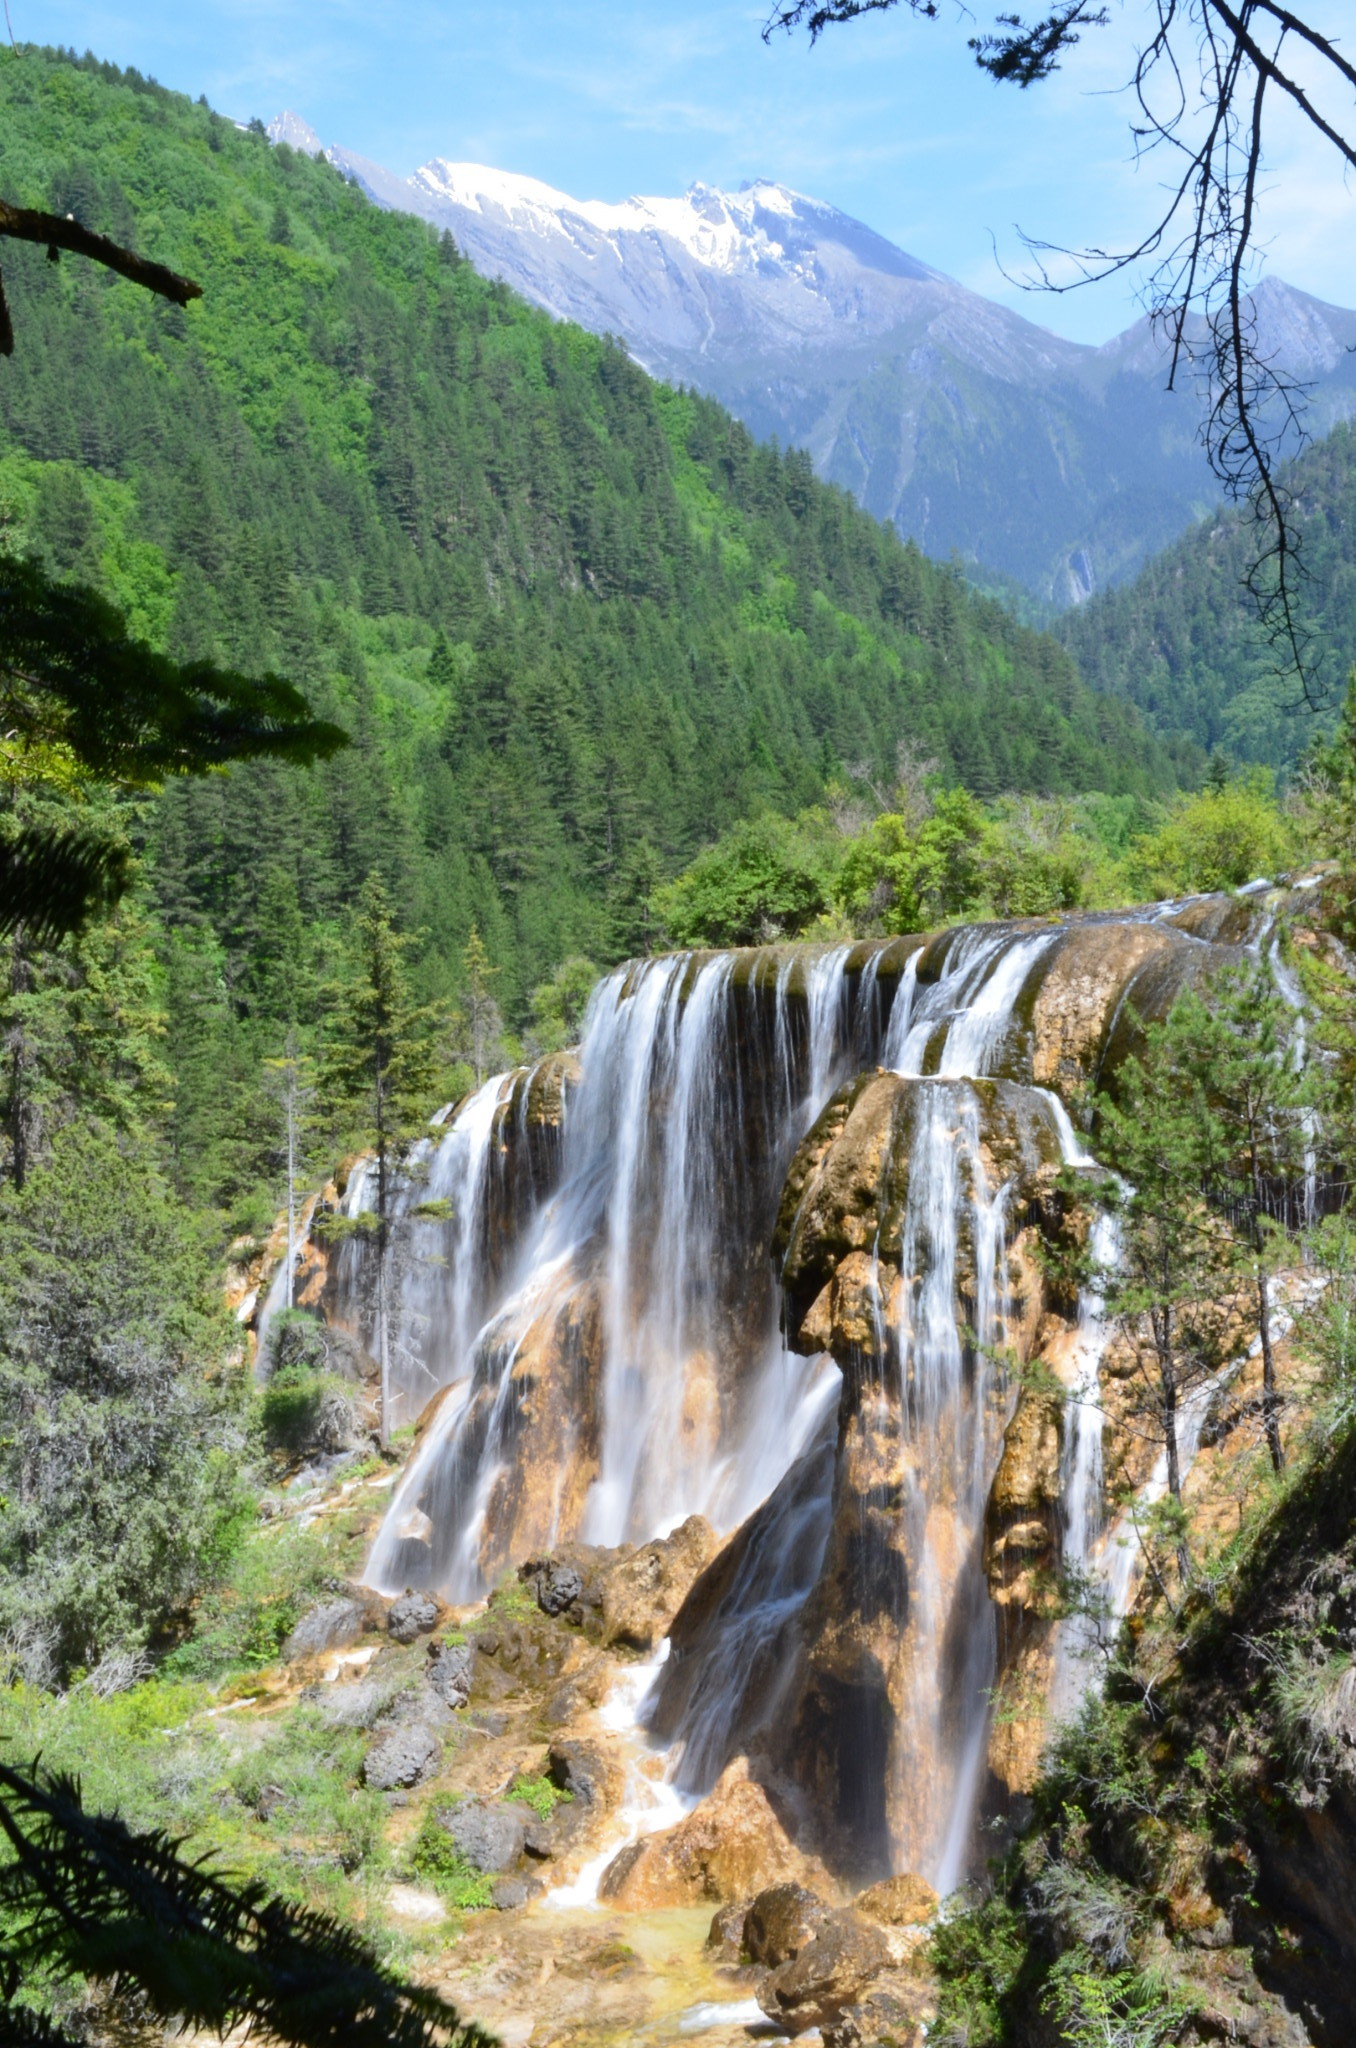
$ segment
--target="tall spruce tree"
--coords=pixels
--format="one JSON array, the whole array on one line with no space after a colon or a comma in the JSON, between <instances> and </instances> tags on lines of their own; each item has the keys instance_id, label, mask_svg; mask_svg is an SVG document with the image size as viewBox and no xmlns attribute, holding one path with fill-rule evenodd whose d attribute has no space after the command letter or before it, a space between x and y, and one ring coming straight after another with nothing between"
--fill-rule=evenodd
<instances>
[{"instance_id":1,"label":"tall spruce tree","mask_svg":"<svg viewBox=\"0 0 1356 2048\"><path fill-rule=\"evenodd\" d=\"M1099 1095L1097 1153L1116 1175L1106 1194L1119 1222L1118 1258L1095 1273L1107 1317L1134 1359L1134 1413L1139 1426L1164 1450L1167 1491L1175 1510L1182 1502L1181 1428L1184 1405L1221 1367L1237 1278L1228 1234L1205 1198L1210 1171L1226 1148L1193 1062L1185 1014L1176 1006L1165 1023L1149 1027L1141 1057L1128 1059L1118 1072L1115 1096ZM1185 1582L1192 1567L1183 1530L1176 1543L1179 1570Z\"/></svg>"},{"instance_id":2,"label":"tall spruce tree","mask_svg":"<svg viewBox=\"0 0 1356 2048\"><path fill-rule=\"evenodd\" d=\"M1278 989L1265 961L1252 958L1216 978L1206 996L1188 989L1174 1008L1174 1030L1197 1100L1210 1104L1200 1135L1219 1148L1205 1163L1205 1181L1212 1204L1230 1233L1244 1286L1251 1301L1263 1368L1263 1422L1272 1466L1279 1474L1284 1464L1271 1309L1271 1282L1304 1212L1303 1181L1319 1137L1321 1078L1318 1069L1305 1062L1304 1020Z\"/></svg>"},{"instance_id":3,"label":"tall spruce tree","mask_svg":"<svg viewBox=\"0 0 1356 2048\"><path fill-rule=\"evenodd\" d=\"M400 1150L416 1131L428 1109L439 1057L432 1035L437 1012L413 1001L407 958L412 939L397 930L385 884L374 873L363 885L355 917L349 979L335 990L326 1071L334 1100L356 1114L362 1134L373 1150L376 1166L377 1334L380 1375L380 1438L383 1449L389 1442L390 1384L389 1305L389 1247L393 1169Z\"/></svg>"}]
</instances>

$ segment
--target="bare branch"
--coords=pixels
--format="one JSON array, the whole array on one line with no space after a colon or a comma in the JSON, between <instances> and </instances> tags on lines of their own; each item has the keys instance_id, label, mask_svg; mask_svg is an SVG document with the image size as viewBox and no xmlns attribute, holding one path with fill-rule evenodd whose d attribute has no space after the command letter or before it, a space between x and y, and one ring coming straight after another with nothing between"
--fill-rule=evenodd
<instances>
[{"instance_id":1,"label":"bare branch","mask_svg":"<svg viewBox=\"0 0 1356 2048\"><path fill-rule=\"evenodd\" d=\"M162 265L148 261L111 240L84 227L72 217L15 207L0 199L0 235L84 255L149 290L182 306L202 296L202 286Z\"/></svg>"},{"instance_id":2,"label":"bare branch","mask_svg":"<svg viewBox=\"0 0 1356 2048\"><path fill-rule=\"evenodd\" d=\"M1137 109L1130 128L1137 161L1166 147L1178 164L1152 228L1127 250L1070 249L1022 235L1035 274L1016 281L1057 294L1148 265L1144 294L1152 327L1165 343L1169 390L1190 370L1204 388L1203 446L1227 497L1248 504L1259 540L1246 583L1283 672L1298 677L1306 700L1316 709L1321 696L1298 601L1303 568L1293 500L1281 464L1303 444L1306 389L1274 356L1264 355L1251 289L1269 92L1283 96L1333 149L1343 167L1356 170L1356 121L1342 125L1320 106L1313 80L1302 81L1281 60L1287 37L1321 62L1325 81L1356 90L1356 64L1294 8L1300 0L1142 0L1151 30L1127 82ZM1100 0L1055 0L1045 18L1029 22L1014 13L998 13L992 32L969 40L976 62L994 78L1024 86L1047 77L1083 30L1108 19ZM896 4L894 0L783 0L763 31L807 25L813 39L828 25ZM1073 277L1051 274L1054 255L1075 266ZM905 0L916 13L936 14L934 1Z\"/></svg>"}]
</instances>

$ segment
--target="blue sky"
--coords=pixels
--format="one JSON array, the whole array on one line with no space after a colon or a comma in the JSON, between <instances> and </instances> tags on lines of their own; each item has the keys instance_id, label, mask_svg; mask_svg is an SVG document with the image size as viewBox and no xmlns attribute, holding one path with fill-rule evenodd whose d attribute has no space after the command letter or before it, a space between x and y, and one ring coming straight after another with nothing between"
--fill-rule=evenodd
<instances>
[{"instance_id":1,"label":"blue sky","mask_svg":"<svg viewBox=\"0 0 1356 2048\"><path fill-rule=\"evenodd\" d=\"M1115 90L1127 73L1139 0L1129 0L1109 30L1091 34L1062 75L1027 94L995 86L976 70L963 44L973 29L958 6L929 23L901 11L828 33L813 51L802 38L765 46L758 35L766 10L745 0L686 0L669 8L643 0L183 0L139 0L137 5L7 0L17 38L91 48L242 118L294 108L322 135L405 174L435 154L532 174L579 197L612 199L769 176L843 207L927 262L1075 338L1101 341L1137 316L1133 279L1057 298L1024 294L1003 277L1024 267L1018 227L1065 245L1136 239L1149 220L1163 168L1129 163L1128 106ZM1296 124L1276 131L1267 208L1268 266L1293 283L1339 304L1356 305L1356 194ZM1315 0L1308 11L1338 30L1352 0Z\"/></svg>"}]
</instances>

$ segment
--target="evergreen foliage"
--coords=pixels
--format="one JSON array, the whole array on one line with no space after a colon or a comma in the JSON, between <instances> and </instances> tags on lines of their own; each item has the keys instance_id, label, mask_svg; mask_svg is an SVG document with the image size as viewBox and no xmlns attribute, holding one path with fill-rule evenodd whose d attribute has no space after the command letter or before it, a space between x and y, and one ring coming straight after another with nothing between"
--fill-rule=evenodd
<instances>
[{"instance_id":1,"label":"evergreen foliage","mask_svg":"<svg viewBox=\"0 0 1356 2048\"><path fill-rule=\"evenodd\" d=\"M1174 751L1187 772L1194 748L1282 768L1293 766L1315 737L1315 719L1304 705L1293 677L1283 677L1243 584L1257 541L1245 514L1225 509L1205 520L1152 560L1132 583L1101 593L1063 619L1055 629L1090 683L1139 707L1158 733L1184 736L1190 745ZM1298 458L1287 470L1303 572L1295 585L1298 614L1318 690L1328 701L1327 724L1334 719L1356 643L1356 426L1347 422Z\"/></svg>"},{"instance_id":2,"label":"evergreen foliage","mask_svg":"<svg viewBox=\"0 0 1356 2048\"><path fill-rule=\"evenodd\" d=\"M29 53L0 67L4 171L11 187L133 236L154 215L156 250L201 278L205 298L185 311L152 304L117 279L47 270L36 251L14 254L30 339L0 379L0 506L10 547L32 549L49 569L98 581L141 633L179 659L285 673L353 737L354 747L305 780L273 766L169 792L150 834L157 899L167 928L211 944L235 1027L259 1015L260 949L283 922L320 976L343 907L379 867L410 930L422 931L426 992L455 993L472 923L503 976L496 997L508 1019L525 1020L531 990L570 952L607 962L645 943L649 891L720 830L763 805L787 813L816 800L839 762L889 763L902 733L920 736L951 776L978 791L1165 788L1172 771L1121 708L1090 696L1065 655L813 479L806 456L759 447L714 404L653 385L617 348L552 322L478 276L420 222L377 212L326 163L270 147L209 111L91 61Z\"/></svg>"}]
</instances>

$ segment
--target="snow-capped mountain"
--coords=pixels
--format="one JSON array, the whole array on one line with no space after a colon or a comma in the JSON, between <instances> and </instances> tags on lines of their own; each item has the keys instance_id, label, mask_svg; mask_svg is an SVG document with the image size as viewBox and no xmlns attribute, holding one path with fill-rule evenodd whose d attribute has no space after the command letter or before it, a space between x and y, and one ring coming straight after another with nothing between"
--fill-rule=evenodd
<instances>
[{"instance_id":1,"label":"snow-capped mountain","mask_svg":"<svg viewBox=\"0 0 1356 2048\"><path fill-rule=\"evenodd\" d=\"M1063 603L1128 574L1214 499L1216 491L1195 438L1200 406L1195 392L1165 393L1162 348L1144 320L1100 349L1071 343L970 291L830 205L761 179L731 194L699 183L680 197L635 197L619 203L577 200L533 178L436 158L405 180L335 145L323 153L380 206L414 213L451 232L465 256L559 318L618 335L652 374L711 392L759 434L808 447L818 470L937 556L952 552ZM1269 279L1255 301L1262 345L1315 385L1311 425L1318 432L1356 410L1356 318ZM318 155L321 140L296 114L284 113L269 128L271 139Z\"/></svg>"}]
</instances>

